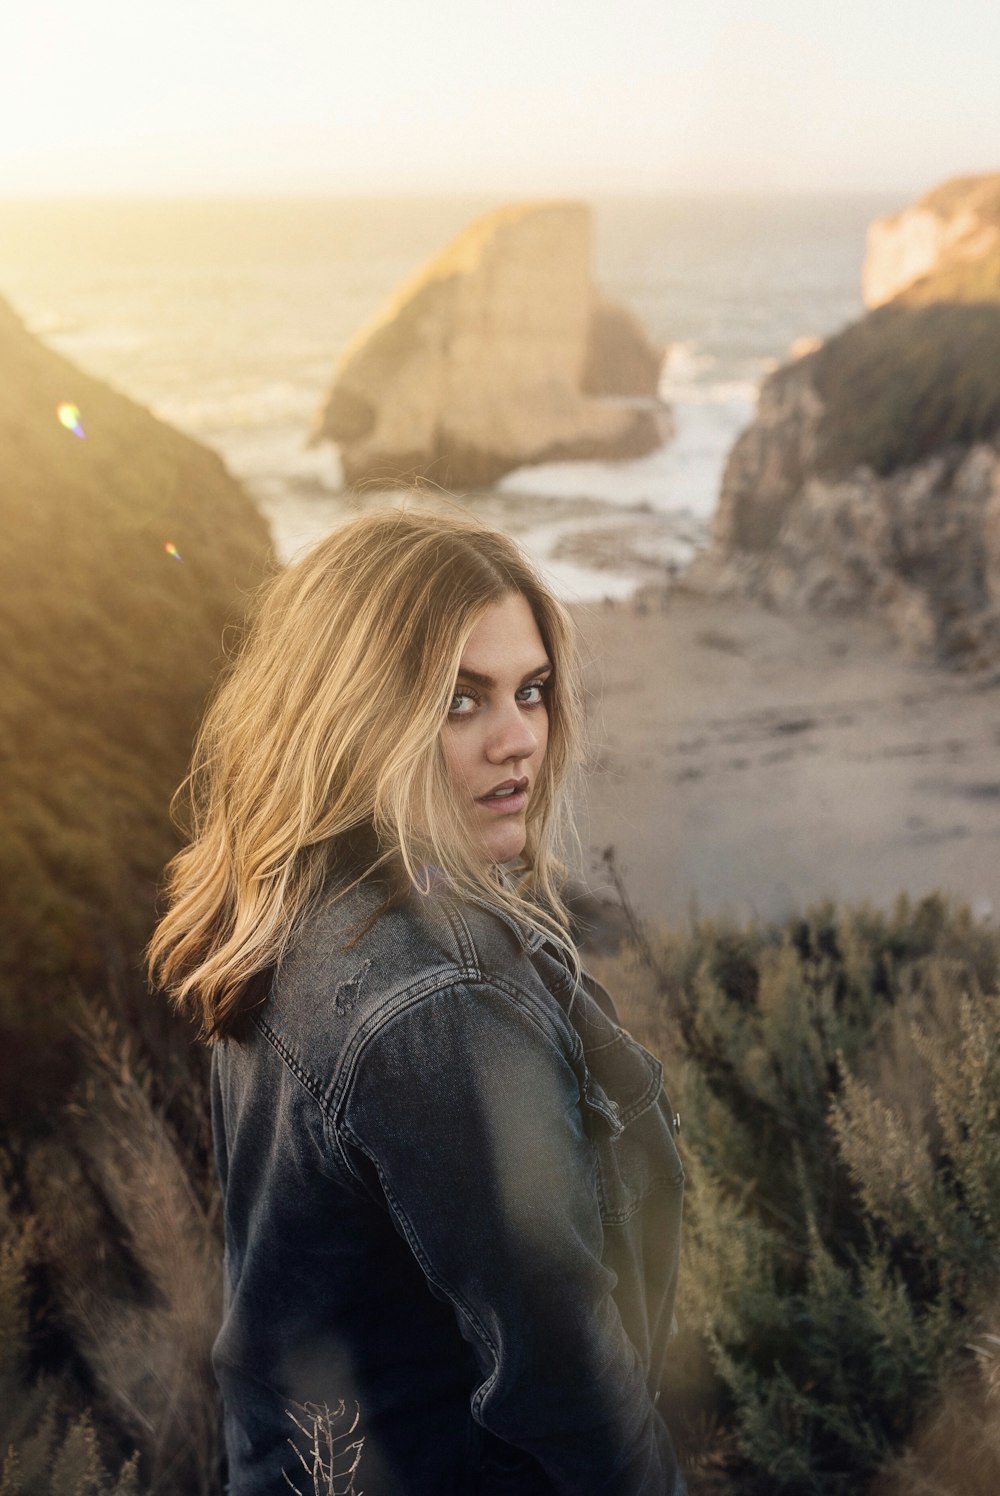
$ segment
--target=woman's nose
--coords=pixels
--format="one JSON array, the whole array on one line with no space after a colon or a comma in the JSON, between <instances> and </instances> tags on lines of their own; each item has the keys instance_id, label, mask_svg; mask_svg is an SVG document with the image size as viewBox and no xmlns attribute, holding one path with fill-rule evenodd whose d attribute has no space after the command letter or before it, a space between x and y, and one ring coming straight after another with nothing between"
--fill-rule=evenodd
<instances>
[{"instance_id":1,"label":"woman's nose","mask_svg":"<svg viewBox=\"0 0 1000 1496\"><path fill-rule=\"evenodd\" d=\"M515 702L500 711L492 726L486 745L486 753L489 760L498 763L513 759L527 759L538 747L538 736Z\"/></svg>"}]
</instances>

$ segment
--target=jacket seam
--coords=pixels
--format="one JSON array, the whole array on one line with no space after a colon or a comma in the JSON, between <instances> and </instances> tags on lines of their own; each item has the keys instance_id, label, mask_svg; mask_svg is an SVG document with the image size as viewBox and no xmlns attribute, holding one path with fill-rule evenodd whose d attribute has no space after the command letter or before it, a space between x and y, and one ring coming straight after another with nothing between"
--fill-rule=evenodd
<instances>
[{"instance_id":1,"label":"jacket seam","mask_svg":"<svg viewBox=\"0 0 1000 1496\"><path fill-rule=\"evenodd\" d=\"M260 1016L254 1016L251 1021L276 1052L289 1070L302 1086L316 1102L320 1109L324 1111L322 1095L318 1087L309 1074L298 1062L274 1030Z\"/></svg>"},{"instance_id":2,"label":"jacket seam","mask_svg":"<svg viewBox=\"0 0 1000 1496\"><path fill-rule=\"evenodd\" d=\"M650 1083L645 1093L632 1104L622 1115L623 1125L627 1124L639 1116L653 1104L663 1088L663 1069L662 1064L657 1058L646 1051L642 1050L651 1062L651 1076Z\"/></svg>"},{"instance_id":3,"label":"jacket seam","mask_svg":"<svg viewBox=\"0 0 1000 1496\"><path fill-rule=\"evenodd\" d=\"M384 999L359 1027L351 1039L343 1055L336 1084L329 1095L328 1102L331 1117L335 1118L343 1112L346 1097L351 1088L358 1061L369 1043L391 1021L416 1003L447 989L480 979L478 968L452 967L443 972L438 972L409 984L391 998Z\"/></svg>"},{"instance_id":4,"label":"jacket seam","mask_svg":"<svg viewBox=\"0 0 1000 1496\"><path fill-rule=\"evenodd\" d=\"M631 1198L629 1204L619 1209L614 1209L607 1195L602 1177L598 1166L597 1183L601 1218L605 1223L615 1225L627 1224L638 1211L651 1194L655 1193L658 1186L667 1186L670 1192L676 1194L681 1193L685 1182L683 1172L676 1177L663 1173L658 1173L650 1176L641 1192Z\"/></svg>"},{"instance_id":5,"label":"jacket seam","mask_svg":"<svg viewBox=\"0 0 1000 1496\"><path fill-rule=\"evenodd\" d=\"M277 1054L281 1061L310 1097L318 1109L324 1138L329 1143L332 1132L336 1153L343 1168L337 1170L339 1182L343 1182L343 1172L346 1171L351 1189L362 1187L362 1183L351 1168L336 1133L336 1128L331 1126L332 1120L324 1103L323 1096L308 1074L299 1064L276 1033L258 1014L250 1020Z\"/></svg>"},{"instance_id":6,"label":"jacket seam","mask_svg":"<svg viewBox=\"0 0 1000 1496\"><path fill-rule=\"evenodd\" d=\"M450 900L444 900L442 906L460 952L468 969L480 970L475 943L470 930L459 908Z\"/></svg>"},{"instance_id":7,"label":"jacket seam","mask_svg":"<svg viewBox=\"0 0 1000 1496\"><path fill-rule=\"evenodd\" d=\"M605 1050L621 1042L623 1031L619 1026L612 1038L598 1043L585 1046L586 1052L595 1054Z\"/></svg>"},{"instance_id":8,"label":"jacket seam","mask_svg":"<svg viewBox=\"0 0 1000 1496\"><path fill-rule=\"evenodd\" d=\"M500 1369L499 1350L482 1321L473 1308L457 1290L433 1267L407 1214L397 1197L376 1157L347 1124L343 1123L344 1130L349 1136L352 1143L369 1158L377 1172L383 1191L393 1213L402 1226L406 1240L426 1277L447 1296L450 1301L462 1314L488 1349L493 1365L490 1375L476 1390L471 1403L473 1414L478 1417L483 1402L495 1383Z\"/></svg>"},{"instance_id":9,"label":"jacket seam","mask_svg":"<svg viewBox=\"0 0 1000 1496\"><path fill-rule=\"evenodd\" d=\"M583 1048L577 1035L577 1046L568 1053L556 1042L548 1028L535 1013L531 995L493 975L487 976L478 972L451 975L448 980L427 991L402 994L389 1015L382 1010L377 1023L373 1022L357 1036L341 1067L345 1076L336 1107L337 1116L330 1121L335 1128L339 1126L356 1143L356 1138L345 1116L359 1065L366 1049L387 1027L425 999L437 996L463 986L492 988L509 1001L516 1003L518 1009L535 1028L554 1053L576 1073L574 1060L579 1060ZM362 1183L344 1155L353 1178Z\"/></svg>"}]
</instances>

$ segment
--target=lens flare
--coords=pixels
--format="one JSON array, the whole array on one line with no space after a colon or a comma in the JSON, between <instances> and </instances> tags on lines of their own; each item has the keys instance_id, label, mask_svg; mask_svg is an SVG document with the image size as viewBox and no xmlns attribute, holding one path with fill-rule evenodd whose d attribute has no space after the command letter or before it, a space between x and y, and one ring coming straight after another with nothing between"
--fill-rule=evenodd
<instances>
[{"instance_id":1,"label":"lens flare","mask_svg":"<svg viewBox=\"0 0 1000 1496\"><path fill-rule=\"evenodd\" d=\"M79 408L74 403L64 402L57 406L57 417L61 424L79 438L85 438L86 434L83 425Z\"/></svg>"},{"instance_id":2,"label":"lens flare","mask_svg":"<svg viewBox=\"0 0 1000 1496\"><path fill-rule=\"evenodd\" d=\"M183 559L177 547L171 540L164 544L164 549L167 555L179 561Z\"/></svg>"}]
</instances>

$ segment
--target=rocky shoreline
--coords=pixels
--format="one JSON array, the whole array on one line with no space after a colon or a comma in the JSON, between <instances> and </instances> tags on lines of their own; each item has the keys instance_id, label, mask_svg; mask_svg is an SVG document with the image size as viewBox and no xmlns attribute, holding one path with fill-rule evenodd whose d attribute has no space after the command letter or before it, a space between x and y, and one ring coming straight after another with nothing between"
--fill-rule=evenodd
<instances>
[{"instance_id":1,"label":"rocky shoreline","mask_svg":"<svg viewBox=\"0 0 1000 1496\"><path fill-rule=\"evenodd\" d=\"M938 189L905 213L872 225L865 277L868 315L773 371L761 388L756 416L728 456L710 545L689 570L687 584L711 594L753 597L771 606L834 616L859 613L882 620L905 652L962 668L990 670L1000 661L1000 175L959 179Z\"/></svg>"}]
</instances>

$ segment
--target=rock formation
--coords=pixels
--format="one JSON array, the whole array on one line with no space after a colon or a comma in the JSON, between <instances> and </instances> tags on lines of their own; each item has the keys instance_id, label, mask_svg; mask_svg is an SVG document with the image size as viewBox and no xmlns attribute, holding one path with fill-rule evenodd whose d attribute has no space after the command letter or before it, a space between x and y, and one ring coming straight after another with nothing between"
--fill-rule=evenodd
<instances>
[{"instance_id":1,"label":"rock formation","mask_svg":"<svg viewBox=\"0 0 1000 1496\"><path fill-rule=\"evenodd\" d=\"M779 368L762 383L756 419L736 442L728 458L710 546L685 573L684 585L696 590L745 592L777 607L866 612L882 618L906 649L962 666L994 665L1000 657L1000 248L984 234L979 259L949 253L908 282L900 294L803 356Z\"/></svg>"},{"instance_id":2,"label":"rock formation","mask_svg":"<svg viewBox=\"0 0 1000 1496\"><path fill-rule=\"evenodd\" d=\"M347 483L426 477L447 487L488 484L521 464L571 458L616 458L643 455L663 443L672 430L668 410L656 396L662 350L653 346L632 314L601 297L590 276L590 212L583 203L511 205L479 219L397 291L373 322L358 333L342 355L311 439L337 442Z\"/></svg>"},{"instance_id":3,"label":"rock formation","mask_svg":"<svg viewBox=\"0 0 1000 1496\"><path fill-rule=\"evenodd\" d=\"M869 227L862 281L865 305L871 309L891 300L916 282L949 267L979 261L1000 248L1000 174L960 177L939 186L902 212L878 219Z\"/></svg>"},{"instance_id":4,"label":"rock formation","mask_svg":"<svg viewBox=\"0 0 1000 1496\"><path fill-rule=\"evenodd\" d=\"M242 616L248 590L263 574L271 549L266 525L218 457L79 369L31 336L7 305L0 300L0 353L5 379L0 418L0 522L0 652L4 677L0 705L0 1023L5 1035L0 1071L4 1116L38 1064L57 1065L62 1036L61 1005L71 984L93 989L134 982L140 953L152 926L156 885L178 841L169 814L170 797L186 771L194 729L222 654L224 629Z\"/></svg>"}]
</instances>

